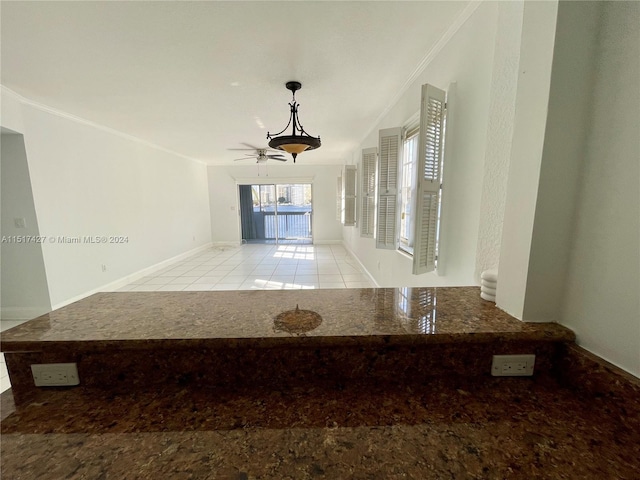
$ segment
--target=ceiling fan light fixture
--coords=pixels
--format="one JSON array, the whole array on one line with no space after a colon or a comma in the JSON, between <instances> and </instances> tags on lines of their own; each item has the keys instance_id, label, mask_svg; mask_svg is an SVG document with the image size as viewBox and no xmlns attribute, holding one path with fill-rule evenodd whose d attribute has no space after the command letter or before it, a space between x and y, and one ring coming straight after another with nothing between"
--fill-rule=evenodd
<instances>
[{"instance_id":1,"label":"ceiling fan light fixture","mask_svg":"<svg viewBox=\"0 0 640 480\"><path fill-rule=\"evenodd\" d=\"M292 92L293 98L290 104L290 118L288 123L283 130L276 134L272 135L268 132L267 137L271 148L279 149L291 154L295 163L298 154L308 150L312 150L321 147L321 142L320 137L313 137L306 132L300 123L298 117L298 104L295 99L295 92L302 87L301 83L296 81L291 81L286 83L286 88ZM292 125L292 135L280 135L286 131Z\"/></svg>"},{"instance_id":2,"label":"ceiling fan light fixture","mask_svg":"<svg viewBox=\"0 0 640 480\"><path fill-rule=\"evenodd\" d=\"M236 159L233 161L251 160L256 159L256 163L265 163L269 160L274 160L284 162L288 161L279 151L275 150L271 150L264 148L255 147L251 145L245 143L243 144L251 148L238 149L234 148L228 150L251 150L254 152L251 154L245 154L245 157ZM269 153L274 152L276 153Z\"/></svg>"}]
</instances>

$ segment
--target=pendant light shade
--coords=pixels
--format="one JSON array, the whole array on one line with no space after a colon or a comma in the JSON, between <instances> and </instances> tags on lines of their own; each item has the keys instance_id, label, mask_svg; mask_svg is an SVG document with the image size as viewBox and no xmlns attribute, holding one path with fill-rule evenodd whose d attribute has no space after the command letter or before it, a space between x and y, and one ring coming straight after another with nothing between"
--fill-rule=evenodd
<instances>
[{"instance_id":1,"label":"pendant light shade","mask_svg":"<svg viewBox=\"0 0 640 480\"><path fill-rule=\"evenodd\" d=\"M282 131L276 134L272 135L268 132L267 137L271 148L279 149L291 154L295 163L297 155L305 151L319 148L321 145L320 137L309 136L300 123L298 117L298 104L295 99L295 92L302 87L301 83L296 81L291 81L286 83L286 88L292 92L293 96L292 102L289 104L290 108L290 118L288 123ZM290 126L292 127L292 135L282 135Z\"/></svg>"}]
</instances>

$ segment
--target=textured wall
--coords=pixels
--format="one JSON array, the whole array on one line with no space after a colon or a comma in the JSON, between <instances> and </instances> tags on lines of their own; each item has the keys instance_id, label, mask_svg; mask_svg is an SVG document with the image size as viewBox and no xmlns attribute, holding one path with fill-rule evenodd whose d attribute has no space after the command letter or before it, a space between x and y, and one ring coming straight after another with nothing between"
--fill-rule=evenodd
<instances>
[{"instance_id":1,"label":"textured wall","mask_svg":"<svg viewBox=\"0 0 640 480\"><path fill-rule=\"evenodd\" d=\"M494 56L487 134L487 144L485 156L476 259L476 280L479 281L480 273L487 269L498 267L506 194L516 96L523 9L523 2L500 2Z\"/></svg>"}]
</instances>

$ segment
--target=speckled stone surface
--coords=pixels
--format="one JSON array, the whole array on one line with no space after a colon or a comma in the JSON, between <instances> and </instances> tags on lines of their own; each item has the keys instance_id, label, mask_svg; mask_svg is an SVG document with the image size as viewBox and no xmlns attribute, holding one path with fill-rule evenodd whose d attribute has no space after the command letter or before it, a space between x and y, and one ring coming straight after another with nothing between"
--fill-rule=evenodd
<instances>
[{"instance_id":1,"label":"speckled stone surface","mask_svg":"<svg viewBox=\"0 0 640 480\"><path fill-rule=\"evenodd\" d=\"M340 289L261 291L195 292L122 292L97 294L2 333L2 352L40 350L51 344L62 346L67 342L74 342L74 347L91 349L116 347L129 349L170 346L174 348L183 343L187 347L279 346L285 345L293 340L296 345L350 344L354 345L423 342L476 341L515 338L522 340L543 339L548 336L573 340L573 332L555 324L531 324L520 322L479 297L479 287L460 287L454 288ZM303 334L290 333L274 326L275 316L294 307L319 313L323 320L318 327Z\"/></svg>"},{"instance_id":2,"label":"speckled stone surface","mask_svg":"<svg viewBox=\"0 0 640 480\"><path fill-rule=\"evenodd\" d=\"M473 376L489 376L493 354L536 354L536 373L550 371L558 352L558 342L512 342L468 344L439 344L414 347L361 347L299 348L290 346L285 348L252 349L136 350L115 350L111 352L84 352L77 354L72 351L41 353L15 353L6 355L7 366L10 373L16 402L20 404L30 400L40 389L33 385L30 365L44 363L77 363L81 385L72 390L101 389L122 393L137 390L154 389L167 384L185 387L208 388L244 385L284 389L312 384L339 387L357 381L365 381L402 384L407 382L426 381L429 377L450 374Z\"/></svg>"},{"instance_id":3,"label":"speckled stone surface","mask_svg":"<svg viewBox=\"0 0 640 480\"><path fill-rule=\"evenodd\" d=\"M16 407L12 390L1 394L1 472L3 480L42 479L358 479L640 479L640 389L634 379L572 344L573 333L557 325L521 323L480 299L478 288L437 289L380 289L297 292L210 292L100 294L3 333L2 345L12 379L27 385L29 363L77 360L82 387L29 390ZM494 378L487 374L491 353L527 353L536 352L536 375L531 378ZM274 316L297 305L322 315L320 326L301 335L274 328Z\"/></svg>"},{"instance_id":4,"label":"speckled stone surface","mask_svg":"<svg viewBox=\"0 0 640 480\"><path fill-rule=\"evenodd\" d=\"M121 392L170 384L212 387L235 385L264 385L283 388L311 383L342 384L360 380L399 382L445 374L488 375L493 354L536 353L536 371L549 371L559 344L573 339L572 331L555 324L527 324L520 322L479 298L479 288L403 288L302 291L178 292L98 294L22 325L4 334L2 344L17 404L28 401L39 389L33 385L30 365L42 363L77 363L82 388L106 388L112 391ZM284 328L280 316L283 306L321 315L301 331L292 324Z\"/></svg>"},{"instance_id":5,"label":"speckled stone surface","mask_svg":"<svg viewBox=\"0 0 640 480\"><path fill-rule=\"evenodd\" d=\"M578 395L596 399L596 403L607 404L607 408L613 411L618 411L621 416L635 420L637 430L640 431L640 379L578 346L573 343L566 343L561 346L555 370L562 384L568 386Z\"/></svg>"},{"instance_id":6,"label":"speckled stone surface","mask_svg":"<svg viewBox=\"0 0 640 480\"><path fill-rule=\"evenodd\" d=\"M595 408L592 397L580 397L551 378L540 375L533 379L502 379L436 378L427 383L393 388L383 385L350 385L342 389L313 388L284 391L269 389L241 389L212 391L176 390L81 398L61 390L57 396L37 400L9 415L2 423L2 479L119 478L223 479L390 478L442 479L638 479L640 439L637 419L627 419L604 408Z\"/></svg>"}]
</instances>

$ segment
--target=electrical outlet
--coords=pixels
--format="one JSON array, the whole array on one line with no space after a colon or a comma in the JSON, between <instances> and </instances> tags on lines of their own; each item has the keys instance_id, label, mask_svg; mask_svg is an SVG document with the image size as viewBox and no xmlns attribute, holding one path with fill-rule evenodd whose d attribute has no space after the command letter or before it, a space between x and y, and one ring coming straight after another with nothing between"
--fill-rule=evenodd
<instances>
[{"instance_id":1,"label":"electrical outlet","mask_svg":"<svg viewBox=\"0 0 640 480\"><path fill-rule=\"evenodd\" d=\"M526 355L494 355L493 358L491 373L494 376L532 376L534 371L535 359L535 354L528 354Z\"/></svg>"},{"instance_id":2,"label":"electrical outlet","mask_svg":"<svg viewBox=\"0 0 640 480\"><path fill-rule=\"evenodd\" d=\"M55 363L53 364L35 364L31 365L32 372L35 386L70 386L79 385L79 378L76 363Z\"/></svg>"},{"instance_id":3,"label":"electrical outlet","mask_svg":"<svg viewBox=\"0 0 640 480\"><path fill-rule=\"evenodd\" d=\"M104 264L102 264L101 267L102 272L106 272L107 270L107 266Z\"/></svg>"}]
</instances>

